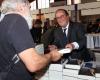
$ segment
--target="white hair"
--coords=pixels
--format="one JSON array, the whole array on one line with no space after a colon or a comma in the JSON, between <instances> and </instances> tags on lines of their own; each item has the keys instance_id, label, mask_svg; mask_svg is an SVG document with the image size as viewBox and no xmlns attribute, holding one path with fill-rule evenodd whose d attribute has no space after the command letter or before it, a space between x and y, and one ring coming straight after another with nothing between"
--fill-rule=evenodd
<instances>
[{"instance_id":1,"label":"white hair","mask_svg":"<svg viewBox=\"0 0 100 80\"><path fill-rule=\"evenodd\" d=\"M18 3L21 3L26 5L27 7L29 3L28 0L5 0L2 2L1 9L1 13L0 22L2 20L7 13L12 12L16 12L16 7ZM29 14L27 16L23 15L21 16L24 17L28 24L30 30L32 27L32 19L31 12L29 12Z\"/></svg>"},{"instance_id":2,"label":"white hair","mask_svg":"<svg viewBox=\"0 0 100 80\"><path fill-rule=\"evenodd\" d=\"M15 11L16 9L16 7L18 3L29 4L28 0L3 0L2 4L1 5L1 13L5 14L10 11Z\"/></svg>"}]
</instances>

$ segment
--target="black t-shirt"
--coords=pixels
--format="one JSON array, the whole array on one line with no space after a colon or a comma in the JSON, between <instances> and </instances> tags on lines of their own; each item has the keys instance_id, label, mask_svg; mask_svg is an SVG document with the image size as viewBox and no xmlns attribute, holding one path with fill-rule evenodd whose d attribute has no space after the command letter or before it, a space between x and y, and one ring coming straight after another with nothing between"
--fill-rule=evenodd
<instances>
[{"instance_id":1,"label":"black t-shirt","mask_svg":"<svg viewBox=\"0 0 100 80\"><path fill-rule=\"evenodd\" d=\"M26 49L31 48L35 46L34 43L34 42L30 33L27 22L26 21L24 18L17 14L7 14L7 16L6 14L4 18L0 23L0 67L4 68L4 67L8 65L14 55L19 53L25 50ZM7 80L31 80L32 78L32 77L26 68L22 61L20 61L16 64L15 65L8 75L8 76Z\"/></svg>"}]
</instances>

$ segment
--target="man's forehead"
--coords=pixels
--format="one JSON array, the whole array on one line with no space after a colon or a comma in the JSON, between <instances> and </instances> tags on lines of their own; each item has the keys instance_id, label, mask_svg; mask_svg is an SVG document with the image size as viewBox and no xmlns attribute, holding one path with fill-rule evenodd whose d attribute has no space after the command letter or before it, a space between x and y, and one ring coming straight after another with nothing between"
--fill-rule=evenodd
<instances>
[{"instance_id":1,"label":"man's forehead","mask_svg":"<svg viewBox=\"0 0 100 80\"><path fill-rule=\"evenodd\" d=\"M60 10L56 12L56 16L57 14L61 15L59 14L65 14L65 12L61 10Z\"/></svg>"},{"instance_id":2,"label":"man's forehead","mask_svg":"<svg viewBox=\"0 0 100 80\"><path fill-rule=\"evenodd\" d=\"M55 13L66 13L62 10L59 10Z\"/></svg>"}]
</instances>

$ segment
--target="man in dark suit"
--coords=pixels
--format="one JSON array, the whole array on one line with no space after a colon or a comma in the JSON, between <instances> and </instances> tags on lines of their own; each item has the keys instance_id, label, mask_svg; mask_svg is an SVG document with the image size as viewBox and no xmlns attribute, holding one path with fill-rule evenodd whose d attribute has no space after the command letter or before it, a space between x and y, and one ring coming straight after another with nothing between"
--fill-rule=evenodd
<instances>
[{"instance_id":1,"label":"man in dark suit","mask_svg":"<svg viewBox=\"0 0 100 80\"><path fill-rule=\"evenodd\" d=\"M36 44L39 44L41 39L42 31L42 26L41 28L42 22L42 21L38 19L37 19L34 24L31 30L30 31L33 39Z\"/></svg>"},{"instance_id":2,"label":"man in dark suit","mask_svg":"<svg viewBox=\"0 0 100 80\"><path fill-rule=\"evenodd\" d=\"M59 49L64 48L70 48L72 50L70 54L66 54L62 57L65 58L80 59L84 60L85 61L90 61L91 59L90 55L87 49L86 48L86 40L84 27L81 23L73 22L70 21L68 12L66 10L62 9L58 9L55 14L55 16L60 27L55 30L54 33L54 40L53 45L49 45L49 49L51 50L57 48Z\"/></svg>"}]
</instances>

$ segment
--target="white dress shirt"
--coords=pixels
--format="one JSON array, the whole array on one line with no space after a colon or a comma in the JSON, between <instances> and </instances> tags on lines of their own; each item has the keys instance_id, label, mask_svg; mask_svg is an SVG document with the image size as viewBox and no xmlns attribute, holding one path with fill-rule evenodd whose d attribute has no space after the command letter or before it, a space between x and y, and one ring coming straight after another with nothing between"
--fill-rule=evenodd
<instances>
[{"instance_id":1,"label":"white dress shirt","mask_svg":"<svg viewBox=\"0 0 100 80\"><path fill-rule=\"evenodd\" d=\"M66 29L65 34L66 32L66 37L68 34L69 22L65 28L61 27L63 28L62 29L64 33L64 29ZM77 42L73 42L71 43L75 46L74 49L79 49L79 44Z\"/></svg>"}]
</instances>

